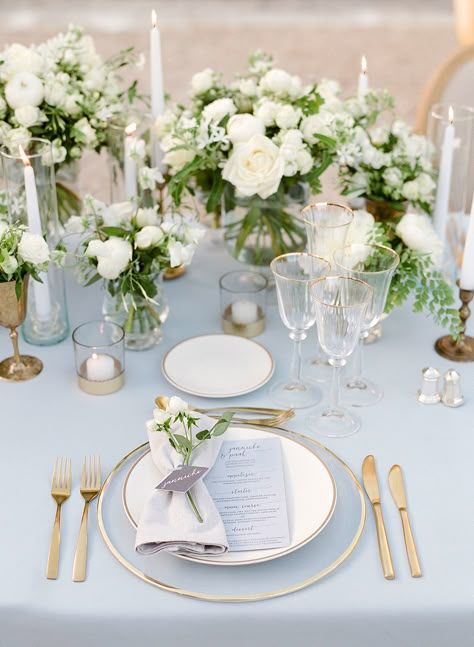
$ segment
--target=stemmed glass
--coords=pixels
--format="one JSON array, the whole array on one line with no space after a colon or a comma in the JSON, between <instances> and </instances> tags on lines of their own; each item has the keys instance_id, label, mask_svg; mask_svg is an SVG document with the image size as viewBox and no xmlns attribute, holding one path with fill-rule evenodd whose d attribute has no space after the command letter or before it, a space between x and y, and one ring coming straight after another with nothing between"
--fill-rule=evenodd
<instances>
[{"instance_id":1,"label":"stemmed glass","mask_svg":"<svg viewBox=\"0 0 474 647\"><path fill-rule=\"evenodd\" d=\"M329 404L319 406L308 418L307 422L311 430L321 435L329 437L345 437L357 432L361 424L359 418L340 404L340 370L356 347L360 334L362 323L366 315L367 308L372 298L373 290L368 284L360 280L348 277L335 276L323 278L314 282L311 287L311 295L315 304L317 329L320 345L329 357L329 362L333 368L333 378Z\"/></svg>"},{"instance_id":2,"label":"stemmed glass","mask_svg":"<svg viewBox=\"0 0 474 647\"><path fill-rule=\"evenodd\" d=\"M340 273L363 281L371 286L373 290L373 298L369 306L361 328L360 341L355 352L353 374L344 384L343 401L354 406L368 406L376 403L383 398L383 388L364 377L363 358L364 339L369 335L369 330L379 322L384 310L388 291L392 277L400 261L398 254L393 250L385 246L374 244L352 244L334 252L334 261Z\"/></svg>"},{"instance_id":3,"label":"stemmed glass","mask_svg":"<svg viewBox=\"0 0 474 647\"><path fill-rule=\"evenodd\" d=\"M314 303L310 295L310 286L313 281L327 275L331 269L328 261L320 257L306 253L287 253L276 258L269 264L275 280L279 310L282 321L290 331L289 336L294 341L290 381L276 384L270 391L273 400L281 406L296 408L302 408L314 405L321 399L321 393L318 387L310 381L302 379L301 343L307 336L307 330L314 325L316 317Z\"/></svg>"},{"instance_id":4,"label":"stemmed glass","mask_svg":"<svg viewBox=\"0 0 474 647\"><path fill-rule=\"evenodd\" d=\"M353 211L342 205L331 203L316 203L305 207L302 211L302 218L306 228L308 252L332 260L335 250L342 248L345 244L350 224L352 223L354 216ZM317 342L314 356L310 360L310 365L318 367L315 377L317 381L324 382L330 379L329 367L327 358L323 353L321 348Z\"/></svg>"}]
</instances>

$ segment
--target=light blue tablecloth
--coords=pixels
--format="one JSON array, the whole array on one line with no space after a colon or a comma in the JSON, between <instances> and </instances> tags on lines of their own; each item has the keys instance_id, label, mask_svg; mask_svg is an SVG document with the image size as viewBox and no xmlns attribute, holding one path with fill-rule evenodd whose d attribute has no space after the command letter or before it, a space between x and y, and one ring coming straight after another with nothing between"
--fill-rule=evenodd
<instances>
[{"instance_id":1,"label":"light blue tablecloth","mask_svg":"<svg viewBox=\"0 0 474 647\"><path fill-rule=\"evenodd\" d=\"M353 555L335 572L309 589L278 599L256 603L222 605L191 600L160 591L136 579L116 562L104 545L93 514L90 526L88 579L84 584L71 582L72 560L82 507L78 486L63 507L60 577L56 582L45 579L46 560L55 508L49 494L51 472L56 456L71 456L77 486L83 455L100 453L106 474L122 456L145 440L144 421L150 416L154 395L171 391L159 367L164 352L177 342L192 335L220 331L218 277L236 265L220 246L204 243L186 276L166 285L171 308L162 345L148 352L126 354L126 386L117 394L98 398L81 392L76 384L71 340L50 348L30 347L22 340L21 349L41 357L46 365L40 378L20 384L0 383L1 440L0 647L76 647L156 645L235 646L239 645L345 647L466 647L474 645L474 524L473 519L474 365L460 365L466 401L461 409L419 405L415 399L423 366L434 365L444 371L451 365L433 352L433 342L441 331L422 315L412 315L407 308L393 313L385 322L383 339L366 349L367 371L385 385L385 398L381 404L361 411L364 426L358 434L345 440L328 440L325 444L347 462L359 477L363 458L371 452L376 456L387 526L397 578L387 582L382 576L372 515L369 508L365 534ZM422 580L410 578L398 514L389 493L386 474L393 463L400 463L404 469L413 524L424 574ZM257 339L271 350L276 362L275 380L287 374L291 346L275 305L269 307L267 330ZM68 295L72 326L100 315L100 291L70 287ZM239 404L268 404L267 386L238 400ZM11 354L8 333L0 330L0 357ZM297 415L291 428L305 433L304 412ZM209 403L194 397L193 402Z\"/></svg>"}]
</instances>

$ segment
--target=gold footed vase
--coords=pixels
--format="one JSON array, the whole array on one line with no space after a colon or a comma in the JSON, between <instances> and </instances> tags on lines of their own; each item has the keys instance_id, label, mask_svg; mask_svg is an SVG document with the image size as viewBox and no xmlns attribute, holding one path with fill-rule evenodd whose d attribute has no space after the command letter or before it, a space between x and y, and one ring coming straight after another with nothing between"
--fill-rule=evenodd
<instances>
[{"instance_id":1,"label":"gold footed vase","mask_svg":"<svg viewBox=\"0 0 474 647\"><path fill-rule=\"evenodd\" d=\"M27 306L28 276L24 276L20 299L18 300L15 292L16 286L16 281L0 283L0 325L10 329L10 336L13 347L13 356L6 359L0 362L0 379L11 381L24 381L33 378L41 373L43 366L42 362L38 359L29 355L20 355L18 347L18 333L16 329L25 319Z\"/></svg>"}]
</instances>

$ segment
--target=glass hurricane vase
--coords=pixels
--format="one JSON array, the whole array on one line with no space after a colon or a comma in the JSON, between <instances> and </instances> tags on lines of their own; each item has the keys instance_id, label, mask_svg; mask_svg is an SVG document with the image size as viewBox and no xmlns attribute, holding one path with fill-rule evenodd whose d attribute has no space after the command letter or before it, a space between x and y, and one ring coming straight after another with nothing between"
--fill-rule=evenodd
<instances>
[{"instance_id":1,"label":"glass hurricane vase","mask_svg":"<svg viewBox=\"0 0 474 647\"><path fill-rule=\"evenodd\" d=\"M146 350L161 342L163 336L161 326L167 318L169 313L168 302L163 287L163 274L161 273L149 277L147 283L152 284L154 294L147 300L142 294L132 293L121 294L115 281L106 281L105 286L102 312L105 320L113 322L123 327L125 332L125 347L130 350Z\"/></svg>"},{"instance_id":2,"label":"glass hurricane vase","mask_svg":"<svg viewBox=\"0 0 474 647\"><path fill-rule=\"evenodd\" d=\"M306 243L305 228L299 217L302 207L307 201L309 191L307 184L300 182L285 187L281 182L278 191L265 199L257 195L246 197L238 196L234 186L229 184L225 189L223 197L222 222L224 229L224 238L227 249L239 262L259 266L268 266L274 257L291 252L303 251Z\"/></svg>"}]
</instances>

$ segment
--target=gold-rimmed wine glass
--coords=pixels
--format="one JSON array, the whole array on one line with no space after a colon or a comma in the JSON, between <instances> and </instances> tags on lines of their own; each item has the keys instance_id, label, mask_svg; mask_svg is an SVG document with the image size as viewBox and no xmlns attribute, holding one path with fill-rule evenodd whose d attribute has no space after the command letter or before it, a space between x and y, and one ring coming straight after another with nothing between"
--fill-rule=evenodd
<instances>
[{"instance_id":1,"label":"gold-rimmed wine glass","mask_svg":"<svg viewBox=\"0 0 474 647\"><path fill-rule=\"evenodd\" d=\"M22 283L20 297L17 299L16 288L17 281L0 282L0 325L10 329L10 337L12 342L14 355L0 362L0 379L11 381L24 381L35 377L42 371L43 365L39 359L29 355L20 355L18 345L18 333L16 329L25 320L27 307L28 276L24 276Z\"/></svg>"}]
</instances>

